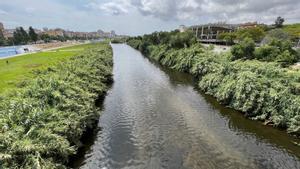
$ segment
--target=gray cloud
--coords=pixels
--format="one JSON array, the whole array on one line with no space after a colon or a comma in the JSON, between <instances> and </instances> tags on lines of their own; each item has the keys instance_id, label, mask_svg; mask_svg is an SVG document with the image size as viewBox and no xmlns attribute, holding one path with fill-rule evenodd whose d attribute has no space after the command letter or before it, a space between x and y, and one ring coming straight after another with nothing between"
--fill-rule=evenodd
<instances>
[{"instance_id":1,"label":"gray cloud","mask_svg":"<svg viewBox=\"0 0 300 169\"><path fill-rule=\"evenodd\" d=\"M90 31L99 29L110 30L116 30L117 33L134 35L148 33L160 30L171 30L176 28L181 24L189 25L205 23L209 22L226 21L230 23L253 21L272 23L278 15L285 18L287 22L300 22L300 16L299 12L300 6L300 0L41 0L0 0L0 22L3 22L6 28L13 28L17 26L25 26L23 27L33 26L37 28L47 27L52 28L60 27L66 29L82 31Z\"/></svg>"},{"instance_id":2,"label":"gray cloud","mask_svg":"<svg viewBox=\"0 0 300 169\"><path fill-rule=\"evenodd\" d=\"M130 9L133 6L128 2L130 1L124 0L115 0L103 3L104 2L100 1L95 0L89 3L88 3L87 7L89 7L89 8L103 11L109 14L116 15L127 14Z\"/></svg>"},{"instance_id":3,"label":"gray cloud","mask_svg":"<svg viewBox=\"0 0 300 169\"><path fill-rule=\"evenodd\" d=\"M113 6L120 11L126 11L123 9L133 8L140 12L143 16L150 16L164 20L201 20L199 19L207 20L212 22L217 21L238 22L250 20L256 20L262 22L270 22L274 20L278 15L282 16L293 22L300 20L300 15L299 11L300 7L300 0L113 0L102 5L108 5L112 9ZM116 14L120 14L120 12L116 12Z\"/></svg>"}]
</instances>

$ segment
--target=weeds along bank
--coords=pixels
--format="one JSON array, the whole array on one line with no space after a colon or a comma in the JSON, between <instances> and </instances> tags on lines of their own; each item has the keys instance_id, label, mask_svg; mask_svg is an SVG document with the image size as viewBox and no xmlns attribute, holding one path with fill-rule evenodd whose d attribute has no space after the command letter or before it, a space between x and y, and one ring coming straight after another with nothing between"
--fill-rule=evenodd
<instances>
[{"instance_id":1,"label":"weeds along bank","mask_svg":"<svg viewBox=\"0 0 300 169\"><path fill-rule=\"evenodd\" d=\"M102 43L55 66L37 73L37 78L28 84L7 96L1 96L0 102L0 168L66 168L67 161L69 156L75 154L80 144L80 139L86 128L91 126L99 116L99 108L95 107L95 102L99 97L103 97L108 88L109 83L112 81L112 50L108 43Z\"/></svg>"},{"instance_id":2,"label":"weeds along bank","mask_svg":"<svg viewBox=\"0 0 300 169\"><path fill-rule=\"evenodd\" d=\"M231 53L216 54L211 50L197 43L191 44L185 43L185 47L181 48L172 47L172 39L169 44L162 43L152 44L145 41L146 37L130 38L127 43L132 47L137 49L150 58L155 60L164 65L176 70L190 73L199 79L198 87L207 93L215 97L220 102L237 110L244 112L246 116L252 119L264 121L265 123L274 125L274 126L286 129L289 133L300 136L300 72L291 70L287 68L283 68L279 62L264 62L256 60L231 60Z\"/></svg>"}]
</instances>

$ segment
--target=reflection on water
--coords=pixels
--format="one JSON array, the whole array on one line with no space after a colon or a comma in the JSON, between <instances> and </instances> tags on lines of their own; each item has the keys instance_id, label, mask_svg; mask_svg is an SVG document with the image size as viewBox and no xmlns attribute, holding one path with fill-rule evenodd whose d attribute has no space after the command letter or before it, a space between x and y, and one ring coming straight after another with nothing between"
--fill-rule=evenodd
<instances>
[{"instance_id":1,"label":"reflection on water","mask_svg":"<svg viewBox=\"0 0 300 169\"><path fill-rule=\"evenodd\" d=\"M293 139L283 132L263 125L258 122L247 120L239 113L220 105L212 98L200 93L194 88L193 79L188 75L171 71L154 64L144 57L137 51L125 45L112 45L114 53L114 83L104 102L104 109L98 125L102 130L97 133L94 144L86 154L79 167L84 168L116 169L120 168L129 169L158 169L162 168L175 169L196 169L201 168L205 169L226 168L286 168L291 169L300 167L300 148L292 144Z\"/></svg>"}]
</instances>

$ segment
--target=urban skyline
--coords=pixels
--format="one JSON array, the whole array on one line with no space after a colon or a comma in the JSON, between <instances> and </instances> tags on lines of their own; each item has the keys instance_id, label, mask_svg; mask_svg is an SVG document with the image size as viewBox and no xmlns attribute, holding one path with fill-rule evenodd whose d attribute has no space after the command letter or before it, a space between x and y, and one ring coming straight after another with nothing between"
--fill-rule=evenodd
<instances>
[{"instance_id":1,"label":"urban skyline","mask_svg":"<svg viewBox=\"0 0 300 169\"><path fill-rule=\"evenodd\" d=\"M46 25L51 28L59 27L67 30L82 31L86 32L96 30L100 27L104 30L114 30L120 34L133 35L139 35L160 30L172 30L182 24L190 25L217 22L218 21L225 21L228 23L239 23L245 21L256 21L268 24L272 24L278 15L286 19L286 23L295 23L300 21L300 16L298 11L300 7L300 1L296 0L280 1L272 1L268 0L264 1L255 0L251 1L247 0L227 0L223 1L217 0L188 0L184 1L176 0L110 0L93 0L89 1L81 0L72 0L68 1L58 0L45 0L41 1L35 0L15 0L13 1L0 1L0 20L5 24L7 28L13 28L20 26L26 27L31 26L41 29Z\"/></svg>"},{"instance_id":2,"label":"urban skyline","mask_svg":"<svg viewBox=\"0 0 300 169\"><path fill-rule=\"evenodd\" d=\"M42 29L34 28L35 32L40 35L45 34L49 35L50 36L58 36L77 37L96 38L104 38L109 37L107 38L115 37L117 36L116 32L113 30L106 32L100 29L99 29L95 31L88 32L68 30L61 28L53 28L43 27ZM18 26L15 28L6 28L4 24L1 21L0 23L0 30L2 31L5 38L12 38L15 31L17 27L21 27L23 26ZM23 27L27 32L29 31L27 27Z\"/></svg>"}]
</instances>

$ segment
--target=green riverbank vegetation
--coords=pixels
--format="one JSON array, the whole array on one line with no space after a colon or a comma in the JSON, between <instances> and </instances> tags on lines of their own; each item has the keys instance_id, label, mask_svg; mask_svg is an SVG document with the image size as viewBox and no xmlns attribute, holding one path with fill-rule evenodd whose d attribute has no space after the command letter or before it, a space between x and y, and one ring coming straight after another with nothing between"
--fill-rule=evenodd
<instances>
[{"instance_id":1,"label":"green riverbank vegetation","mask_svg":"<svg viewBox=\"0 0 300 169\"><path fill-rule=\"evenodd\" d=\"M217 54L209 47L205 47L195 41L191 32L187 32L181 33L176 30L171 32L156 32L152 34L131 38L126 42L132 47L139 50L146 56L157 61L162 64L176 70L192 74L199 79L198 86L200 89L213 96L221 103L235 109L243 112L249 118L262 121L266 124L285 129L290 133L294 135L300 135L300 71L292 69L289 66L299 60L300 53L292 48L290 41L284 41L275 38L269 43L257 48L256 47L253 39L246 37L238 44L232 47L231 52Z\"/></svg>"},{"instance_id":2,"label":"green riverbank vegetation","mask_svg":"<svg viewBox=\"0 0 300 169\"><path fill-rule=\"evenodd\" d=\"M99 43L90 48L53 66L35 71L35 78L9 93L0 97L0 168L65 168L70 155L74 155L81 144L80 139L86 129L92 126L99 117L99 108L94 104L99 97L104 97L106 91L107 91L112 80L112 50L108 43Z\"/></svg>"},{"instance_id":3,"label":"green riverbank vegetation","mask_svg":"<svg viewBox=\"0 0 300 169\"><path fill-rule=\"evenodd\" d=\"M111 39L111 43L116 44L125 43L127 39L128 38L113 38L115 39Z\"/></svg>"},{"instance_id":4,"label":"green riverbank vegetation","mask_svg":"<svg viewBox=\"0 0 300 169\"><path fill-rule=\"evenodd\" d=\"M62 61L67 59L77 54L82 52L87 49L92 48L100 45L96 43L90 43L88 44L84 44L67 47L62 48L53 50L23 55L11 58L4 59L0 59L0 93L2 93L15 88L19 85L23 83L27 80L31 80L35 75L31 73L38 69L43 69Z\"/></svg>"}]
</instances>

